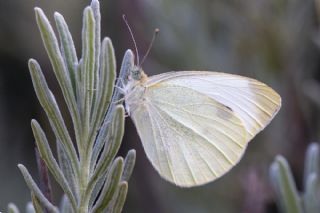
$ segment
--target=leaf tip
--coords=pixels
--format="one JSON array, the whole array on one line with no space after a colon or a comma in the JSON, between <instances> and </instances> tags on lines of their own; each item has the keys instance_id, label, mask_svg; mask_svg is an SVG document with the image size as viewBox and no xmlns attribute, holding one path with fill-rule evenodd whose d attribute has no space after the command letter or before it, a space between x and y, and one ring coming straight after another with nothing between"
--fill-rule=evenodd
<instances>
[{"instance_id":1,"label":"leaf tip","mask_svg":"<svg viewBox=\"0 0 320 213\"><path fill-rule=\"evenodd\" d=\"M56 20L64 17L58 12L56 10L54 13L54 17Z\"/></svg>"},{"instance_id":2,"label":"leaf tip","mask_svg":"<svg viewBox=\"0 0 320 213\"><path fill-rule=\"evenodd\" d=\"M308 150L309 148L310 152L314 153L318 153L319 151L319 144L315 142L314 142L310 144Z\"/></svg>"},{"instance_id":3,"label":"leaf tip","mask_svg":"<svg viewBox=\"0 0 320 213\"><path fill-rule=\"evenodd\" d=\"M123 165L124 161L125 160L121 157L117 157L115 160L115 165L119 164L122 165Z\"/></svg>"},{"instance_id":4,"label":"leaf tip","mask_svg":"<svg viewBox=\"0 0 320 213\"><path fill-rule=\"evenodd\" d=\"M34 8L35 14L37 19L41 17L41 16L45 16L43 10L41 8L37 7Z\"/></svg>"},{"instance_id":5,"label":"leaf tip","mask_svg":"<svg viewBox=\"0 0 320 213\"><path fill-rule=\"evenodd\" d=\"M102 44L109 45L112 43L111 39L109 37L105 37L102 42Z\"/></svg>"},{"instance_id":6,"label":"leaf tip","mask_svg":"<svg viewBox=\"0 0 320 213\"><path fill-rule=\"evenodd\" d=\"M36 128L40 128L40 126L38 122L36 121L38 120L32 119L31 121L31 125L32 129Z\"/></svg>"},{"instance_id":7,"label":"leaf tip","mask_svg":"<svg viewBox=\"0 0 320 213\"><path fill-rule=\"evenodd\" d=\"M17 163L17 167L21 170L25 168L25 166L24 165L19 163L18 165Z\"/></svg>"},{"instance_id":8,"label":"leaf tip","mask_svg":"<svg viewBox=\"0 0 320 213\"><path fill-rule=\"evenodd\" d=\"M34 9L36 13L39 13L43 10L41 8L37 7L34 8Z\"/></svg>"},{"instance_id":9,"label":"leaf tip","mask_svg":"<svg viewBox=\"0 0 320 213\"><path fill-rule=\"evenodd\" d=\"M91 14L89 13L93 13L92 8L90 6L86 6L88 7L85 7L84 12L83 11L84 15L90 14L89 15Z\"/></svg>"},{"instance_id":10,"label":"leaf tip","mask_svg":"<svg viewBox=\"0 0 320 213\"><path fill-rule=\"evenodd\" d=\"M280 163L286 160L285 159L282 155L277 155L275 158L275 162L280 162Z\"/></svg>"},{"instance_id":11,"label":"leaf tip","mask_svg":"<svg viewBox=\"0 0 320 213\"><path fill-rule=\"evenodd\" d=\"M129 150L128 154L135 156L136 156L136 150L134 149L130 149L132 150Z\"/></svg>"},{"instance_id":12,"label":"leaf tip","mask_svg":"<svg viewBox=\"0 0 320 213\"><path fill-rule=\"evenodd\" d=\"M91 5L91 7L95 7L100 5L98 4L100 4L98 0L92 0Z\"/></svg>"},{"instance_id":13,"label":"leaf tip","mask_svg":"<svg viewBox=\"0 0 320 213\"><path fill-rule=\"evenodd\" d=\"M123 186L121 187L126 187L127 189L128 185L128 182L126 181L121 181L119 185L121 186L119 187Z\"/></svg>"},{"instance_id":14,"label":"leaf tip","mask_svg":"<svg viewBox=\"0 0 320 213\"><path fill-rule=\"evenodd\" d=\"M37 62L35 59L31 58L28 60L28 65L30 66L38 63Z\"/></svg>"}]
</instances>

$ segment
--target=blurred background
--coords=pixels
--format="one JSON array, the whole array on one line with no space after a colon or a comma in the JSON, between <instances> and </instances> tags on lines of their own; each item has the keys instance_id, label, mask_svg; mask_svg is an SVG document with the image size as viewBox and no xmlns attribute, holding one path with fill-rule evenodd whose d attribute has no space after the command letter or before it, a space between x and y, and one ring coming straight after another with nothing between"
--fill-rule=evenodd
<instances>
[{"instance_id":1,"label":"blurred background","mask_svg":"<svg viewBox=\"0 0 320 213\"><path fill-rule=\"evenodd\" d=\"M102 26L102 36L108 36L112 39L116 52L118 68L126 49L133 49L133 43L121 15L126 14L134 33L141 56L145 52L153 34L154 28L160 28L160 33L155 42L151 53L143 66L146 73L151 75L172 70L209 70L233 73L255 78L271 86L282 96L283 104L282 109L269 126L253 140L240 163L226 175L214 182L207 185L190 189L178 188L160 178L146 158L135 129L130 119L126 120L126 134L119 154L123 155L131 148L137 149L137 161L133 176L129 183L129 195L123 212L191 212L203 213L210 212L277 212L274 195L270 187L268 172L271 163L277 154L282 154L288 159L299 187L301 187L304 155L306 147L310 142L319 140L320 126L320 37L319 30L320 4L314 0L248 0L244 1L224 0L101 0ZM34 141L29 121L35 117L45 128L46 132L51 133L46 117L36 98L27 67L27 60L32 57L38 60L42 67L50 87L56 94L62 110L66 111L61 94L45 51L35 21L33 8L37 6L43 9L53 23L53 11L59 11L65 18L73 35L80 56L81 43L82 10L91 1L77 0L53 0L49 1L31 0L0 0L0 211L5 212L9 201L15 202L21 209L30 199L30 194L16 165L22 162L37 179L37 171L34 150ZM60 190L55 190L57 204Z\"/></svg>"}]
</instances>

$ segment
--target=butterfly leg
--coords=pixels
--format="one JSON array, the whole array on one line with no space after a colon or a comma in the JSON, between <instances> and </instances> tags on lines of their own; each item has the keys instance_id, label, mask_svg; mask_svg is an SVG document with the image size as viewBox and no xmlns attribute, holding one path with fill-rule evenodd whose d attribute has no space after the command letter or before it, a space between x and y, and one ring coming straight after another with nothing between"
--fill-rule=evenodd
<instances>
[{"instance_id":1,"label":"butterfly leg","mask_svg":"<svg viewBox=\"0 0 320 213\"><path fill-rule=\"evenodd\" d=\"M126 89L125 91L124 87L115 86L115 88L119 90L121 94L126 94Z\"/></svg>"}]
</instances>

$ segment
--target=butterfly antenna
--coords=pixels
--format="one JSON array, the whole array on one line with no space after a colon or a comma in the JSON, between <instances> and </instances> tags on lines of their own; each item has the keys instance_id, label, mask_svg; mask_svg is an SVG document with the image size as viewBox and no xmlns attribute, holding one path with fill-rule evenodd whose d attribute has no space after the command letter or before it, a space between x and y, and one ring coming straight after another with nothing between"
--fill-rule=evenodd
<instances>
[{"instance_id":1,"label":"butterfly antenna","mask_svg":"<svg viewBox=\"0 0 320 213\"><path fill-rule=\"evenodd\" d=\"M154 42L156 37L160 30L159 30L157 27L154 31L152 39L146 52L142 60L141 59L141 64L140 62L139 67L141 67L141 65L142 65L149 54Z\"/></svg>"},{"instance_id":2,"label":"butterfly antenna","mask_svg":"<svg viewBox=\"0 0 320 213\"><path fill-rule=\"evenodd\" d=\"M137 63L138 65L140 64L139 55L139 54L136 42L134 38L134 36L130 26L127 20L125 15L123 13L123 19L128 29L131 36L132 40L134 44L136 55L137 59Z\"/></svg>"}]
</instances>

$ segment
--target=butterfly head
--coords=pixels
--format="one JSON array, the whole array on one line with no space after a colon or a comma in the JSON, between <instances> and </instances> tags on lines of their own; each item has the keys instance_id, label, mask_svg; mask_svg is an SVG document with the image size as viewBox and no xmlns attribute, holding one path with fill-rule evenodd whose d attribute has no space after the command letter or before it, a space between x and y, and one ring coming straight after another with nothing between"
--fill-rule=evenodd
<instances>
[{"instance_id":1,"label":"butterfly head","mask_svg":"<svg viewBox=\"0 0 320 213\"><path fill-rule=\"evenodd\" d=\"M141 73L143 72L141 67L137 66L134 66L132 70L131 71L130 75L131 79L139 81L141 78Z\"/></svg>"},{"instance_id":2,"label":"butterfly head","mask_svg":"<svg viewBox=\"0 0 320 213\"><path fill-rule=\"evenodd\" d=\"M134 66L130 73L129 79L131 79L137 81L143 81L143 79L145 79L147 77L143 70L141 66Z\"/></svg>"}]
</instances>

